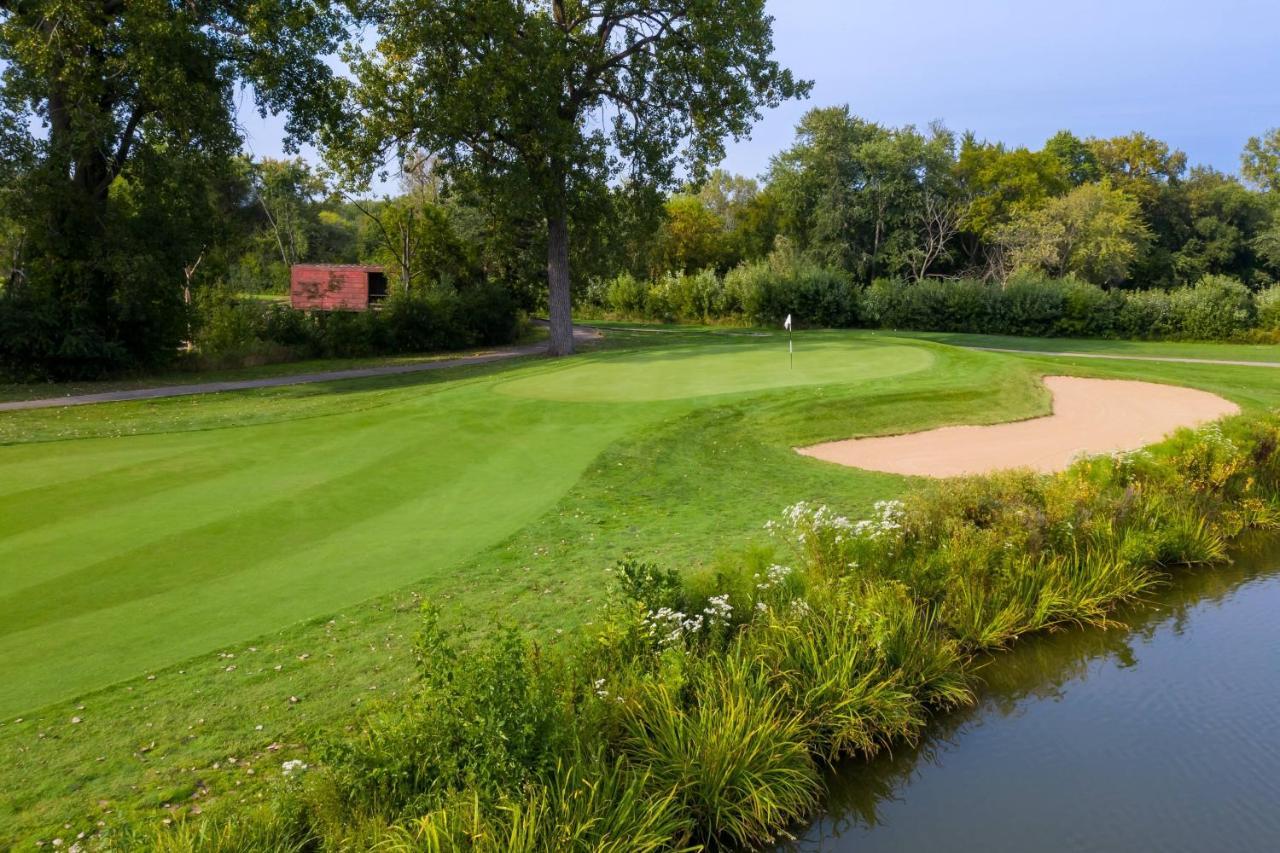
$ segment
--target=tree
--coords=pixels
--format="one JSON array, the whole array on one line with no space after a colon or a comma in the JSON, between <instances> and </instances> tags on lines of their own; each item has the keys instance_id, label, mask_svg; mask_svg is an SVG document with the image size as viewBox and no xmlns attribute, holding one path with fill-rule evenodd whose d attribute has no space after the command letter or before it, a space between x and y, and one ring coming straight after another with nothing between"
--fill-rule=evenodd
<instances>
[{"instance_id":1,"label":"tree","mask_svg":"<svg viewBox=\"0 0 1280 853\"><path fill-rule=\"evenodd\" d=\"M822 264L852 270L860 253L861 230L854 214L857 203L856 194L865 181L860 165L854 154L864 141L879 132L880 128L855 116L845 107L809 109L796 128L796 143L772 159L769 174L769 186L779 203L781 232L797 247Z\"/></svg>"},{"instance_id":2,"label":"tree","mask_svg":"<svg viewBox=\"0 0 1280 853\"><path fill-rule=\"evenodd\" d=\"M784 232L814 260L848 270L865 282L880 274L899 274L914 267L919 259L920 226L927 199L950 198L954 191L955 136L939 125L931 127L927 135L910 126L890 129L855 117L847 107L811 110L797 127L797 143L774 159L770 171L770 190L780 199Z\"/></svg>"},{"instance_id":3,"label":"tree","mask_svg":"<svg viewBox=\"0 0 1280 853\"><path fill-rule=\"evenodd\" d=\"M359 207L367 216L371 260L397 270L402 292L407 294L412 290L424 287L450 287L473 280L474 261L471 250L459 237L452 223L449 208L437 202L426 201L407 195L375 203L359 202Z\"/></svg>"},{"instance_id":4,"label":"tree","mask_svg":"<svg viewBox=\"0 0 1280 853\"><path fill-rule=\"evenodd\" d=\"M770 255L774 250L780 227L780 206L776 192L770 187L765 187L755 194L735 216L735 227L731 235L735 257L740 261L758 261Z\"/></svg>"},{"instance_id":5,"label":"tree","mask_svg":"<svg viewBox=\"0 0 1280 853\"><path fill-rule=\"evenodd\" d=\"M741 225L740 219L744 211L758 195L760 190L758 183L753 179L730 173L722 169L718 168L711 171L707 178L697 190L696 195L706 207L721 219L726 230L731 232L737 230Z\"/></svg>"},{"instance_id":6,"label":"tree","mask_svg":"<svg viewBox=\"0 0 1280 853\"><path fill-rule=\"evenodd\" d=\"M1259 136L1249 138L1242 155L1242 175L1250 183L1267 192L1280 192L1280 128L1274 128Z\"/></svg>"},{"instance_id":7,"label":"tree","mask_svg":"<svg viewBox=\"0 0 1280 853\"><path fill-rule=\"evenodd\" d=\"M722 219L724 231L719 264L723 271L748 260L756 260L767 256L772 250L777 231L777 213L776 198L768 190L762 190L757 180L715 169L698 191L698 196L707 207Z\"/></svg>"},{"instance_id":8,"label":"tree","mask_svg":"<svg viewBox=\"0 0 1280 853\"><path fill-rule=\"evenodd\" d=\"M926 189L916 216L919 229L919 241L907 254L911 279L919 282L927 277L934 265L947 256L952 242L959 233L964 210L963 204L958 200L946 197L931 189Z\"/></svg>"},{"instance_id":9,"label":"tree","mask_svg":"<svg viewBox=\"0 0 1280 853\"><path fill-rule=\"evenodd\" d=\"M1064 165L1058 157L1048 152L1033 152L1025 148L1007 149L1002 145L981 142L967 134L961 145L956 170L959 181L968 200L961 226L984 243L993 243L1000 229L1016 218L1025 216L1066 191L1070 185Z\"/></svg>"},{"instance_id":10,"label":"tree","mask_svg":"<svg viewBox=\"0 0 1280 853\"><path fill-rule=\"evenodd\" d=\"M22 215L29 221L28 267L33 286L41 287L41 300L56 311L63 338L53 349L75 353L76 369L100 369L109 361L145 360L171 353L176 342L161 336L145 338L144 351L119 349L122 339L144 340L141 332L160 320L156 312L171 312L182 286L186 257L149 283L155 292L137 293L140 283L121 279L130 260L117 254L125 236L111 229L131 229L130 240L147 238L131 226L112 205L118 182L142 180L130 171L144 163L149 187L199 196L235 154L240 142L234 123L234 94L238 83L251 84L263 111L290 111L287 127L295 138L324 114L332 73L323 56L333 52L346 30L346 16L336 0L0 0L0 61L3 65L0 125L25 137L34 163L24 182ZM148 249L158 259L166 249L158 243Z\"/></svg>"},{"instance_id":11,"label":"tree","mask_svg":"<svg viewBox=\"0 0 1280 853\"><path fill-rule=\"evenodd\" d=\"M1147 211L1157 199L1161 185L1178 181L1187 169L1187 158L1184 152L1171 148L1168 144L1141 132L1104 139L1092 139L1087 143L1096 160L1101 176L1110 179L1113 186L1138 199Z\"/></svg>"},{"instance_id":12,"label":"tree","mask_svg":"<svg viewBox=\"0 0 1280 853\"><path fill-rule=\"evenodd\" d=\"M758 0L387 0L372 13L379 37L373 49L354 47L347 56L359 83L352 90L351 113L360 117L354 129L331 134L327 145L335 161L349 171L368 174L368 161L418 148L434 153L448 172L464 172L510 205L538 213L545 225L552 354L572 352L570 229L589 227L590 214L607 203L609 181L622 176L637 184L673 185L678 164L685 163L694 174L722 156L724 138L744 135L762 108L805 93L809 88L773 61L772 21Z\"/></svg>"},{"instance_id":13,"label":"tree","mask_svg":"<svg viewBox=\"0 0 1280 853\"><path fill-rule=\"evenodd\" d=\"M710 267L723 266L722 260L726 244L726 225L724 219L705 204L699 195L683 193L672 196L665 206L666 220L663 224L660 237L663 270L668 271L693 272Z\"/></svg>"},{"instance_id":14,"label":"tree","mask_svg":"<svg viewBox=\"0 0 1280 853\"><path fill-rule=\"evenodd\" d=\"M1172 259L1178 283L1190 285L1210 274L1228 275L1249 284L1254 284L1259 264L1255 241L1272 225L1272 211L1265 195L1251 192L1234 178L1209 168L1196 167L1181 185L1182 211L1177 243L1172 248Z\"/></svg>"},{"instance_id":15,"label":"tree","mask_svg":"<svg viewBox=\"0 0 1280 853\"><path fill-rule=\"evenodd\" d=\"M1025 213L1000 229L998 239L1009 255L1015 268L1037 268L1053 276L1062 277L1073 274L1099 285L1110 285L1124 281L1150 238L1150 233L1142 219L1140 207L1136 200L1104 182L1079 186L1063 197L1052 199L1039 209Z\"/></svg>"},{"instance_id":16,"label":"tree","mask_svg":"<svg viewBox=\"0 0 1280 853\"><path fill-rule=\"evenodd\" d=\"M1067 179L1073 187L1099 180L1101 176L1101 170L1096 155L1088 143L1066 130L1062 130L1047 140L1043 150L1057 159L1062 166Z\"/></svg>"},{"instance_id":17,"label":"tree","mask_svg":"<svg viewBox=\"0 0 1280 853\"><path fill-rule=\"evenodd\" d=\"M318 201L326 192L324 181L314 174L306 162L299 158L284 160L266 158L250 166L256 201L265 218L270 241L276 249L285 269L309 257L312 237L319 229L319 216Z\"/></svg>"}]
</instances>

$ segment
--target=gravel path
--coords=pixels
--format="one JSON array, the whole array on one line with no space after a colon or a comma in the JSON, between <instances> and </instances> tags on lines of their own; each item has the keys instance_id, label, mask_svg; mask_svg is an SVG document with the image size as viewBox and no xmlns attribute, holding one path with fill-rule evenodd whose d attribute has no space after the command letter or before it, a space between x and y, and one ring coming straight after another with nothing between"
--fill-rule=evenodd
<instances>
[{"instance_id":1,"label":"gravel path","mask_svg":"<svg viewBox=\"0 0 1280 853\"><path fill-rule=\"evenodd\" d=\"M285 386L312 383L408 374L480 364L545 353L546 343L528 345L508 347L476 355L403 365L395 365L290 375L260 379L198 383L77 395L21 401L0 402L0 412L155 399L201 394ZM593 340L602 336L593 328L575 327L574 336L577 341Z\"/></svg>"}]
</instances>

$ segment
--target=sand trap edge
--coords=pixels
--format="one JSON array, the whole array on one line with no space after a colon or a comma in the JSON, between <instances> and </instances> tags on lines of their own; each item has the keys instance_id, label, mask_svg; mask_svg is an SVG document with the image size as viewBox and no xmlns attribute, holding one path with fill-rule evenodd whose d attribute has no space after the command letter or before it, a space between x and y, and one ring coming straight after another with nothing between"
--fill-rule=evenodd
<instances>
[{"instance_id":1,"label":"sand trap edge","mask_svg":"<svg viewBox=\"0 0 1280 853\"><path fill-rule=\"evenodd\" d=\"M1025 468L1045 474L1063 470L1078 456L1134 450L1160 441L1181 427L1196 427L1240 412L1239 406L1217 395L1196 389L1141 381L1046 375L1042 380L1052 397L1051 415L996 425L949 426L900 435L854 438L795 448L799 454L849 467L908 476L951 477Z\"/></svg>"}]
</instances>

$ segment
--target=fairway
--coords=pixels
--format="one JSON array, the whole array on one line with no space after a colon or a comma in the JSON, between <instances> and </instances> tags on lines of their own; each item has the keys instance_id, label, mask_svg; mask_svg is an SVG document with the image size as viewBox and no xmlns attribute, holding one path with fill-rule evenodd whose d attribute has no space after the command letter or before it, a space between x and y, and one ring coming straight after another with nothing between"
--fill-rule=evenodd
<instances>
[{"instance_id":1,"label":"fairway","mask_svg":"<svg viewBox=\"0 0 1280 853\"><path fill-rule=\"evenodd\" d=\"M684 398L732 395L802 386L861 384L928 369L935 356L925 347L877 344L862 338L817 338L792 370L777 339L591 355L559 365L540 361L499 369L465 380L407 384L364 402L358 384L328 394L329 410L234 427L177 422L154 434L19 444L0 449L0 712L7 715L62 699L309 618L321 616L417 580L442 575L528 525L564 495L600 451L642 425L687 413L694 405ZM150 412L185 412L192 402L147 403ZM268 397L245 394L237 402L247 410Z\"/></svg>"},{"instance_id":2,"label":"fairway","mask_svg":"<svg viewBox=\"0 0 1280 853\"><path fill-rule=\"evenodd\" d=\"M1054 359L981 352L872 332L806 332L797 336L796 366L789 367L784 339L683 331L659 336L612 330L599 348L562 362L534 359L420 375L0 415L0 745L13 759L0 773L0 790L20 792L0 805L0 839L95 812L101 799L154 807L191 794L192 767L214 791L237 790L247 777L224 762L228 755L268 755L272 743L298 743L307 727L340 724L373 696L395 696L415 679L411 646L421 599L440 603L451 622L481 634L508 623L548 636L592 618L614 562L628 555L686 572L709 567L733 549L772 547L761 525L798 500L822 502L858 518L909 486L901 476L844 467L800 456L793 448L853 437L896 435L952 425L1016 422L1050 413L1043 375L1138 379L1210 390L1252 411L1280 406L1280 385L1268 368Z\"/></svg>"}]
</instances>

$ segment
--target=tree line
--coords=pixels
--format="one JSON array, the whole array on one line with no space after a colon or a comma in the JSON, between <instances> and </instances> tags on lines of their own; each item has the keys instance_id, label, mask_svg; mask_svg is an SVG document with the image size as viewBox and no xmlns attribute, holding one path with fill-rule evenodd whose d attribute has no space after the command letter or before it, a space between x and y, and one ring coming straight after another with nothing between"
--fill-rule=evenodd
<instances>
[{"instance_id":1,"label":"tree line","mask_svg":"<svg viewBox=\"0 0 1280 853\"><path fill-rule=\"evenodd\" d=\"M235 100L250 88L262 112L286 114L287 144L314 142L324 151L338 187L354 197L380 172L428 154L436 172L483 217L481 229L522 264L539 255L554 354L571 352L571 257L579 255L615 184L625 182L651 197L722 157L725 138L744 135L761 110L809 90L773 60L772 23L761 0L314 0L0 0L0 155L8 273L0 306L0 362L10 372L67 377L149 366L169 360L191 331L190 285L215 278L218 256L233 244L241 135L235 123ZM407 280L414 275L412 242L402 230L399 251ZM398 224L382 222L389 249ZM519 278L500 264L486 274ZM337 57L351 73L337 74L329 59ZM300 246L276 244L284 257Z\"/></svg>"},{"instance_id":2,"label":"tree line","mask_svg":"<svg viewBox=\"0 0 1280 853\"><path fill-rule=\"evenodd\" d=\"M795 140L758 180L715 170L728 139L744 137L763 109L807 94L811 86L773 61L772 24L761 0L383 0L150 0L0 0L0 371L23 376L72 377L159 366L199 339L207 303L228 307L227 293L282 292L291 263L375 261L392 270L401 296L499 286L526 309L549 312L554 353L571 351L570 308L624 274L652 283L671 273L726 273L742 265L800 263L860 286L878 279L1004 281L1025 269L1113 288L1172 288L1222 274L1258 291L1280 278L1280 130L1250 140L1238 177L1189 164L1184 153L1143 133L1089 140L1061 131L1037 150L995 144L941 126L892 128L859 118L847 107L813 109L801 120ZM262 112L286 115L287 145L316 144L325 163L245 158L234 106L248 87ZM397 188L379 198L368 189L379 184Z\"/></svg>"},{"instance_id":3,"label":"tree line","mask_svg":"<svg viewBox=\"0 0 1280 853\"><path fill-rule=\"evenodd\" d=\"M1258 290L1280 279L1280 129L1250 140L1242 155L1240 178L1205 166L1188 167L1186 154L1140 131L1112 138L1083 139L1064 129L1036 150L983 141L973 133L957 134L938 123L925 129L888 127L856 117L847 107L812 109L800 122L794 144L774 157L762 182L715 171L707 182L671 196L654 246L630 273L655 279L668 272L694 272L711 267L723 273L741 263L765 258L782 243L822 266L844 272L857 283L868 284L878 278L1007 280L1018 270L1033 270L1051 277L1072 277L1104 287L1171 288L1193 284L1208 275L1229 275Z\"/></svg>"}]
</instances>

